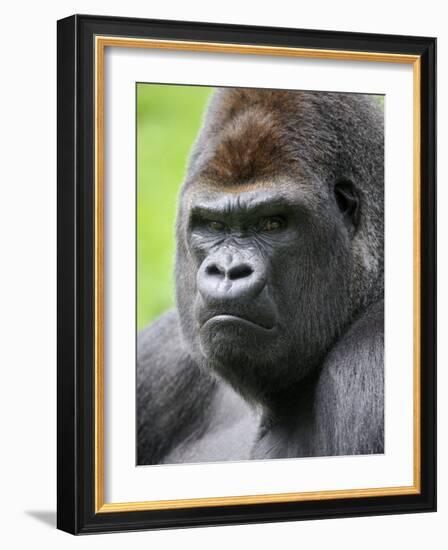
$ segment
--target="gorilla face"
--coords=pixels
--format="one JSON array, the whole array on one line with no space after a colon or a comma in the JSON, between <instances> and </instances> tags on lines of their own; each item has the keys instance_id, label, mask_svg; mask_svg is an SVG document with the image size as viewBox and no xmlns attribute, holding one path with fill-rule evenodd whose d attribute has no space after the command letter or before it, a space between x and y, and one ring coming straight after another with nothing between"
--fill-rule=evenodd
<instances>
[{"instance_id":1,"label":"gorilla face","mask_svg":"<svg viewBox=\"0 0 448 550\"><path fill-rule=\"evenodd\" d=\"M327 171L310 164L311 153L298 145L292 156L290 147L267 105L255 111L252 104L240 105L241 115L235 117L235 104L224 95L225 102L232 113L231 121L216 130L217 111L223 111L222 100L210 108L209 116L192 156L189 175L180 196L177 226L178 249L176 262L177 304L184 338L196 362L222 376L249 399L269 399L270 394L287 391L318 366L334 341L354 314L363 272L357 253L363 246L355 240L359 238L360 216L359 191L349 178L353 171L348 163L344 173L338 172L330 162Z\"/></svg>"},{"instance_id":2,"label":"gorilla face","mask_svg":"<svg viewBox=\"0 0 448 550\"><path fill-rule=\"evenodd\" d=\"M190 271L195 283L193 292L179 292L190 341L201 363L223 375L240 388L247 385L251 393L256 388L257 396L272 383L277 387L286 379L289 384L304 377L319 360L339 331L344 321L350 288L347 275L350 270L350 232L335 196L319 197L313 190L290 182L287 178L273 186L259 184L241 189L219 190L200 185L184 200L190 205L184 241L191 264L184 272Z\"/></svg>"}]
</instances>

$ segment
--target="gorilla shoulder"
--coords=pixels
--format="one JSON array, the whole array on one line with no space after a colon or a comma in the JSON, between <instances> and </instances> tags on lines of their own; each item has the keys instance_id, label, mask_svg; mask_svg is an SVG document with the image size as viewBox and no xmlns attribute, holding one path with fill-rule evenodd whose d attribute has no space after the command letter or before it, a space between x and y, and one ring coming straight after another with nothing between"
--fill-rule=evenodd
<instances>
[{"instance_id":1,"label":"gorilla shoulder","mask_svg":"<svg viewBox=\"0 0 448 550\"><path fill-rule=\"evenodd\" d=\"M162 458L172 447L174 440L186 437L188 432L196 428L198 416L206 409L215 385L212 377L200 372L198 368L184 351L177 312L171 309L144 329L138 336L137 361L138 458L138 464L148 464L159 463ZM192 395L196 396L194 400L190 399Z\"/></svg>"},{"instance_id":2,"label":"gorilla shoulder","mask_svg":"<svg viewBox=\"0 0 448 550\"><path fill-rule=\"evenodd\" d=\"M319 413L316 432L320 439L319 446L323 455L371 454L384 452L384 372L383 365L384 333L384 301L380 300L369 308L350 328L340 340L324 362L317 386L314 407Z\"/></svg>"},{"instance_id":3,"label":"gorilla shoulder","mask_svg":"<svg viewBox=\"0 0 448 550\"><path fill-rule=\"evenodd\" d=\"M148 325L138 334L137 343L137 365L138 373L137 378L139 385L148 383L151 386L160 382L162 378L170 378L182 370L187 357L183 352L181 336L177 311L172 309L162 315L153 322Z\"/></svg>"}]
</instances>

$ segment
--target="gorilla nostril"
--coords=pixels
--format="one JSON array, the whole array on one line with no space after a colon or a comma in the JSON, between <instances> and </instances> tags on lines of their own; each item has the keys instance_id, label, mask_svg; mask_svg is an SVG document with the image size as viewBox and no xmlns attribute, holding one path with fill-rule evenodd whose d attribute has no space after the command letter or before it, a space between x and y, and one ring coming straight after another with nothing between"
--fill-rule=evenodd
<instances>
[{"instance_id":1,"label":"gorilla nostril","mask_svg":"<svg viewBox=\"0 0 448 550\"><path fill-rule=\"evenodd\" d=\"M225 274L224 270L220 269L216 264L211 264L206 267L206 274L212 276L224 276Z\"/></svg>"},{"instance_id":2,"label":"gorilla nostril","mask_svg":"<svg viewBox=\"0 0 448 550\"><path fill-rule=\"evenodd\" d=\"M241 264L231 268L228 272L228 275L229 279L234 280L242 278L248 277L253 273L253 269L247 264Z\"/></svg>"}]
</instances>

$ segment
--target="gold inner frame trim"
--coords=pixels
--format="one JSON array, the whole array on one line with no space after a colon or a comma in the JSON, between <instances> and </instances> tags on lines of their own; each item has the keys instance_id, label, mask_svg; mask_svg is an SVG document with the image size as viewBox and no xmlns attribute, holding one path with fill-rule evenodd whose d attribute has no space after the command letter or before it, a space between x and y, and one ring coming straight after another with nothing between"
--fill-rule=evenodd
<instances>
[{"instance_id":1,"label":"gold inner frame trim","mask_svg":"<svg viewBox=\"0 0 448 550\"><path fill-rule=\"evenodd\" d=\"M421 147L420 140L421 106L420 93L421 83L420 56L383 53L265 46L204 42L130 38L110 36L96 36L94 44L95 66L95 276L95 355L94 359L95 399L95 473L95 513L121 512L251 504L291 502L419 494L421 489L421 435L420 414L421 404L420 373L420 315L421 311L420 278L421 223L420 208L420 185ZM403 63L413 64L413 279L414 319L413 330L414 339L413 350L413 485L406 486L307 492L279 493L270 494L132 502L106 503L104 499L104 56L106 47L143 48L180 51L194 51L212 53L228 53L249 55L281 56L319 59Z\"/></svg>"}]
</instances>

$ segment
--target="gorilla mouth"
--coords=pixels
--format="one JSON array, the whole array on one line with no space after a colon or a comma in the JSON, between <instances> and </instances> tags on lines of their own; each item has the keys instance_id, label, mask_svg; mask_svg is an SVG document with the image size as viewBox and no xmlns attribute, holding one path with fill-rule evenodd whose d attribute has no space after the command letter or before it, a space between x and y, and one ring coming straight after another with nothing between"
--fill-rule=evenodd
<instances>
[{"instance_id":1,"label":"gorilla mouth","mask_svg":"<svg viewBox=\"0 0 448 550\"><path fill-rule=\"evenodd\" d=\"M268 325L263 323L259 321L255 321L238 315L230 314L218 314L210 317L203 323L202 327L212 322L223 323L228 323L237 324L251 328L261 329L265 331L270 331L274 328L273 325Z\"/></svg>"}]
</instances>

